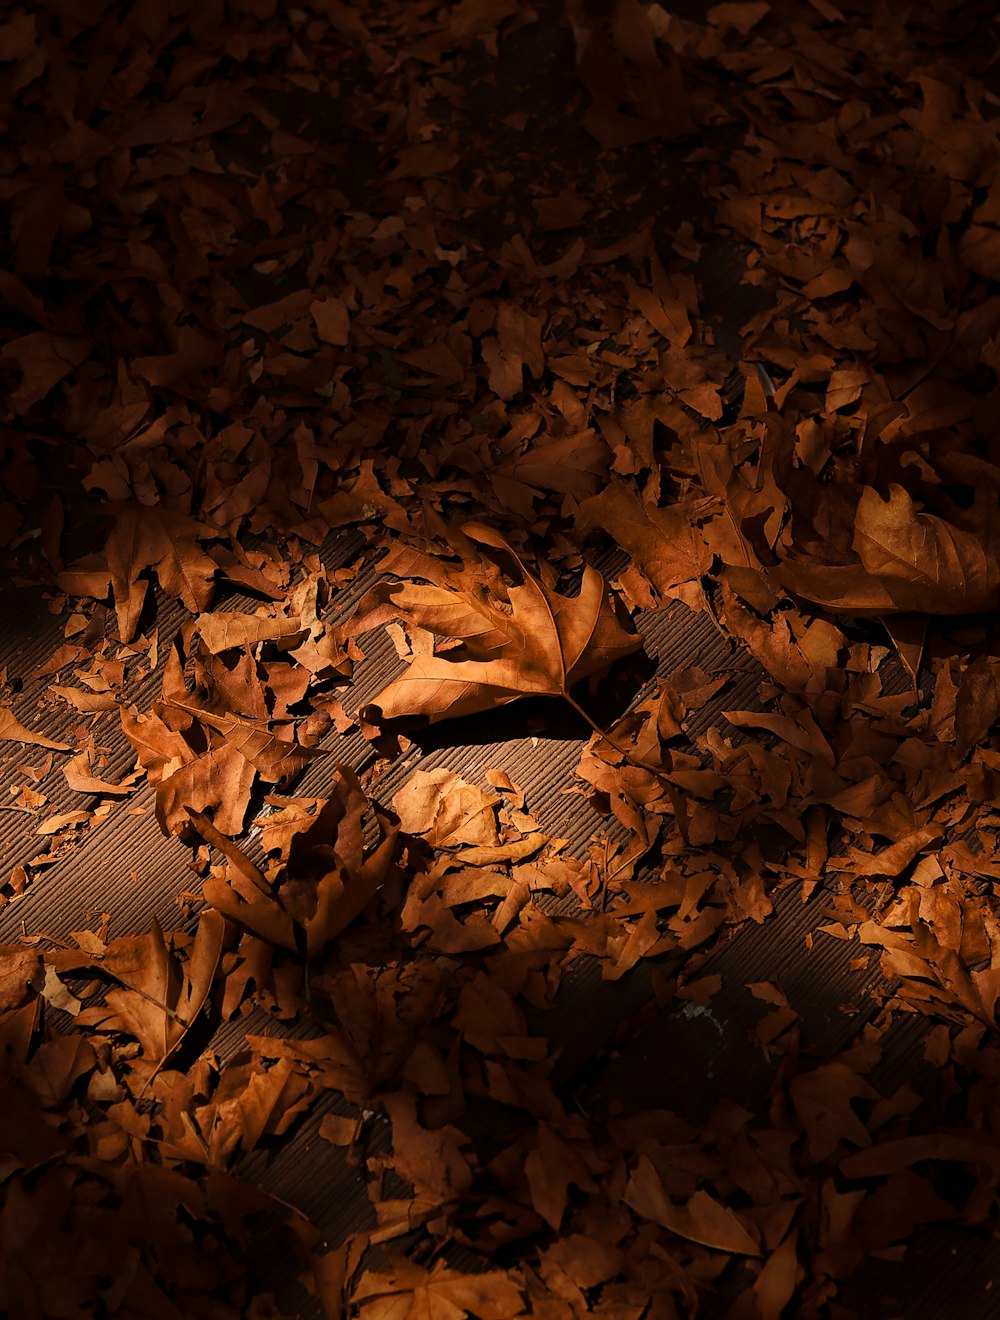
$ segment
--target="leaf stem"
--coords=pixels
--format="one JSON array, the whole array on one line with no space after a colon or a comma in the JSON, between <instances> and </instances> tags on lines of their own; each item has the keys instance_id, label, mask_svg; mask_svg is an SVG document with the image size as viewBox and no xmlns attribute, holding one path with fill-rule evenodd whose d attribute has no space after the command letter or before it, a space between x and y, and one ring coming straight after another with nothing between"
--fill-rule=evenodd
<instances>
[{"instance_id":1,"label":"leaf stem","mask_svg":"<svg viewBox=\"0 0 1000 1320\"><path fill-rule=\"evenodd\" d=\"M586 722L600 738L611 746L631 764L652 774L664 784L678 827L685 843L689 843L687 810L680 794L662 767L658 767L632 754L617 742L591 718L587 712L567 691L563 691L562 696L567 702Z\"/></svg>"},{"instance_id":2,"label":"leaf stem","mask_svg":"<svg viewBox=\"0 0 1000 1320\"><path fill-rule=\"evenodd\" d=\"M661 767L656 767L631 753L617 742L603 729L597 724L587 712L568 692L564 692L563 697L572 708L580 715L599 737L611 746L630 763L651 773L669 783L665 770Z\"/></svg>"}]
</instances>

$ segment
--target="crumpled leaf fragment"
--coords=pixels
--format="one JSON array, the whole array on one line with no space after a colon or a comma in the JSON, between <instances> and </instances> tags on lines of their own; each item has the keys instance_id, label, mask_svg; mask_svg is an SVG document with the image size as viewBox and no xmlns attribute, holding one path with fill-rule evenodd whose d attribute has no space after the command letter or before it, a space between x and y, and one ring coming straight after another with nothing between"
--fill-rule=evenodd
<instances>
[{"instance_id":1,"label":"crumpled leaf fragment","mask_svg":"<svg viewBox=\"0 0 1000 1320\"><path fill-rule=\"evenodd\" d=\"M638 1214L660 1224L679 1236L720 1251L749 1256L759 1256L759 1244L741 1218L703 1189L696 1190L683 1207L675 1204L667 1194L652 1162L643 1154L632 1172L623 1196L624 1202Z\"/></svg>"},{"instance_id":2,"label":"crumpled leaf fragment","mask_svg":"<svg viewBox=\"0 0 1000 1320\"><path fill-rule=\"evenodd\" d=\"M504 1272L497 1270L466 1274L451 1269L441 1260L429 1270L400 1256L388 1255L389 1272L366 1271L349 1297L361 1320L429 1320L458 1320L467 1315L477 1316L477 1320L509 1320L523 1312L522 1295L516 1283Z\"/></svg>"},{"instance_id":3,"label":"crumpled leaf fragment","mask_svg":"<svg viewBox=\"0 0 1000 1320\"><path fill-rule=\"evenodd\" d=\"M16 741L24 744L44 747L56 751L65 751L71 749L69 744L49 739L42 734L28 728L19 721L9 707L0 707L0 740Z\"/></svg>"},{"instance_id":4,"label":"crumpled leaf fragment","mask_svg":"<svg viewBox=\"0 0 1000 1320\"><path fill-rule=\"evenodd\" d=\"M307 827L292 837L287 860L269 877L262 872L201 813L190 812L191 822L204 839L222 851L228 865L207 879L203 890L205 901L245 929L275 945L312 957L331 942L359 915L390 876L395 862L399 831L376 803L370 803L353 771L341 765L334 774L333 793ZM378 841L368 848L364 843L363 822L370 809L378 827Z\"/></svg>"}]
</instances>

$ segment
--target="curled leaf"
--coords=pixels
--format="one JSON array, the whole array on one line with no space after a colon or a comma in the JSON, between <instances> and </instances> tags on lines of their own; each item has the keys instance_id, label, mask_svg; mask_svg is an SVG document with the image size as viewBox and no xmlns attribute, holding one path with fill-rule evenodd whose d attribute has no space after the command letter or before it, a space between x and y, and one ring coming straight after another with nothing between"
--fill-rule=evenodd
<instances>
[{"instance_id":1,"label":"curled leaf","mask_svg":"<svg viewBox=\"0 0 1000 1320\"><path fill-rule=\"evenodd\" d=\"M831 609L858 614L894 612L911 612L951 615L994 609L1000 594L1000 565L995 546L995 533L986 528L983 535L954 525L935 514L920 512L906 489L893 483L885 500L871 487L863 487L857 507L853 539L856 563L833 565L788 558L770 571L786 589Z\"/></svg>"}]
</instances>

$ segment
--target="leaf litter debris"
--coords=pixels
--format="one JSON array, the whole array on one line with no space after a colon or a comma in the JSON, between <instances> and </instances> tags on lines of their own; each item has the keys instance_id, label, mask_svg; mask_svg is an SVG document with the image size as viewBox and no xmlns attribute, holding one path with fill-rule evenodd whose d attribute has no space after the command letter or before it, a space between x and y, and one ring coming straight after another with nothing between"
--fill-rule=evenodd
<instances>
[{"instance_id":1,"label":"leaf litter debris","mask_svg":"<svg viewBox=\"0 0 1000 1320\"><path fill-rule=\"evenodd\" d=\"M11 585L39 600L52 645L31 673L0 672L6 835L20 851L1 887L0 1166L0 1310L16 1316L392 1316L774 1320L794 1314L846 1320L869 1264L901 1262L926 1225L993 1233L997 1214L1000 951L998 828L1000 469L994 428L1000 366L1000 102L992 6L769 0L714 5L307 2L286 12L266 0L228 7L10 9L0 26L10 256L0 280L5 425L0 528ZM812 1045L803 1006L769 975L746 986L763 1013L745 1044L768 1065L765 1101L717 1093L704 1109L628 1106L561 1079L560 988L591 972L609 984L650 969L645 1007L613 1034L623 1060L648 1023L710 1018L728 991L711 960L737 929L768 926L787 898L824 901L815 952L839 940L857 970L876 957L863 1023L825 1052ZM95 838L148 805L199 881L175 930L144 913L131 930L29 931L30 901ZM419 729L543 697L594 727L571 776L599 829L578 848L502 767L420 766ZM332 1236L254 1174L317 1117L317 1140L337 1149L365 1204ZM664 617L708 624L733 665L678 655L606 719L600 687ZM923 1024L918 1048L936 1083L890 1082L884 1064L900 1022ZM385 629L405 667L377 692L364 690L365 648ZM402 755L410 771L384 802L381 782ZM329 562L336 536L353 537L352 563Z\"/></svg>"}]
</instances>

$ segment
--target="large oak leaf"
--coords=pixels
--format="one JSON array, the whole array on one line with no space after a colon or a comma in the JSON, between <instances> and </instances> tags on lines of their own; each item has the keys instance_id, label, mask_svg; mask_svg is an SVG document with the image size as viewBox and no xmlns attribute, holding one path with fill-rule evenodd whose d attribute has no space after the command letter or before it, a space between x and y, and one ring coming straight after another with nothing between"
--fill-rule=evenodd
<instances>
[{"instance_id":1,"label":"large oak leaf","mask_svg":"<svg viewBox=\"0 0 1000 1320\"><path fill-rule=\"evenodd\" d=\"M442 653L416 654L405 674L382 690L373 703L384 720L420 715L430 722L492 709L528 695L566 696L579 680L605 671L614 661L637 650L642 642L610 597L602 574L587 566L579 595L571 599L533 575L503 536L482 524L468 524L461 530L468 541L483 549L479 562L452 569L430 556L401 551L386 561L387 571L410 571L429 580L427 585L409 581L380 585L362 606L357 630L396 616L455 643Z\"/></svg>"}]
</instances>

